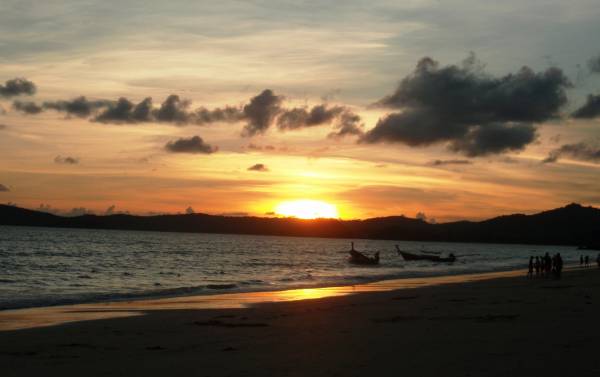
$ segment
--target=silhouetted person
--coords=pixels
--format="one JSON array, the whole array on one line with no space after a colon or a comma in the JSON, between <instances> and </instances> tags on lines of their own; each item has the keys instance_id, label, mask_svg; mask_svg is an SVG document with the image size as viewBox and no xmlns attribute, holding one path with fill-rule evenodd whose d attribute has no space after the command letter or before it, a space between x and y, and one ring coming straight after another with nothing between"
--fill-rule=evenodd
<instances>
[{"instance_id":1,"label":"silhouetted person","mask_svg":"<svg viewBox=\"0 0 600 377\"><path fill-rule=\"evenodd\" d=\"M536 256L534 266L536 274L536 276L539 276L540 274L540 260L539 256Z\"/></svg>"},{"instance_id":2,"label":"silhouetted person","mask_svg":"<svg viewBox=\"0 0 600 377\"><path fill-rule=\"evenodd\" d=\"M363 257L363 254L359 252L354 249L354 242L351 242L351 250L349 251L350 255L354 258L359 258Z\"/></svg>"},{"instance_id":3,"label":"silhouetted person","mask_svg":"<svg viewBox=\"0 0 600 377\"><path fill-rule=\"evenodd\" d=\"M582 254L580 257L580 266L583 266L584 264L584 258Z\"/></svg>"},{"instance_id":4,"label":"silhouetted person","mask_svg":"<svg viewBox=\"0 0 600 377\"><path fill-rule=\"evenodd\" d=\"M548 276L550 275L552 267L552 260L548 252L546 252L544 258L544 267L545 275Z\"/></svg>"},{"instance_id":5,"label":"silhouetted person","mask_svg":"<svg viewBox=\"0 0 600 377\"><path fill-rule=\"evenodd\" d=\"M530 256L528 267L528 272L527 277L529 278L533 278L534 265L534 261L533 256Z\"/></svg>"},{"instance_id":6,"label":"silhouetted person","mask_svg":"<svg viewBox=\"0 0 600 377\"><path fill-rule=\"evenodd\" d=\"M589 267L589 257L587 254L585 257L585 267Z\"/></svg>"},{"instance_id":7,"label":"silhouetted person","mask_svg":"<svg viewBox=\"0 0 600 377\"><path fill-rule=\"evenodd\" d=\"M600 253L599 253L596 260L597 262L598 268L600 268Z\"/></svg>"},{"instance_id":8,"label":"silhouetted person","mask_svg":"<svg viewBox=\"0 0 600 377\"><path fill-rule=\"evenodd\" d=\"M555 268L556 278L560 280L561 276L563 265L563 260L559 252L556 256L555 259Z\"/></svg>"}]
</instances>

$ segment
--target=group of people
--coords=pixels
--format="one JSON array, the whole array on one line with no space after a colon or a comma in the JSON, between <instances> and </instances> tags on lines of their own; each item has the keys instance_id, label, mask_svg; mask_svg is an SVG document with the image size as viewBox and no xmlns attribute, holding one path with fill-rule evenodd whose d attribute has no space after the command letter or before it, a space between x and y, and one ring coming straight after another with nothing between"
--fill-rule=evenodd
<instances>
[{"instance_id":1,"label":"group of people","mask_svg":"<svg viewBox=\"0 0 600 377\"><path fill-rule=\"evenodd\" d=\"M580 257L580 266L583 267L590 267L590 259L588 255L585 256L585 258L582 254ZM599 253L596 259L596 261L599 269L600 267L600 253Z\"/></svg>"},{"instance_id":2,"label":"group of people","mask_svg":"<svg viewBox=\"0 0 600 377\"><path fill-rule=\"evenodd\" d=\"M549 277L553 276L558 279L560 279L563 266L563 260L559 252L552 257L546 252L544 256L530 257L528 269L528 277L533 278L535 270L535 276Z\"/></svg>"}]
</instances>

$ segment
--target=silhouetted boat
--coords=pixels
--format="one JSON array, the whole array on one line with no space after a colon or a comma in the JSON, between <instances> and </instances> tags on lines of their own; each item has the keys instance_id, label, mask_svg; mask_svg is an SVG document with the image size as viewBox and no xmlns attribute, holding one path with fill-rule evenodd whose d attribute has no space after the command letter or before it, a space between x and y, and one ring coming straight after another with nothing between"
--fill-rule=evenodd
<instances>
[{"instance_id":1,"label":"silhouetted boat","mask_svg":"<svg viewBox=\"0 0 600 377\"><path fill-rule=\"evenodd\" d=\"M413 261L424 260L436 262L447 262L451 263L456 261L456 257L452 253L447 257L443 257L436 255L416 254L400 250L400 249L396 244L396 249L398 254L402 256L404 260L409 261Z\"/></svg>"},{"instance_id":2,"label":"silhouetted boat","mask_svg":"<svg viewBox=\"0 0 600 377\"><path fill-rule=\"evenodd\" d=\"M354 244L352 241L351 246L351 250L348 252L350 253L349 262L353 264L364 265L379 265L379 252L376 252L373 257L369 257L358 251L354 250Z\"/></svg>"}]
</instances>

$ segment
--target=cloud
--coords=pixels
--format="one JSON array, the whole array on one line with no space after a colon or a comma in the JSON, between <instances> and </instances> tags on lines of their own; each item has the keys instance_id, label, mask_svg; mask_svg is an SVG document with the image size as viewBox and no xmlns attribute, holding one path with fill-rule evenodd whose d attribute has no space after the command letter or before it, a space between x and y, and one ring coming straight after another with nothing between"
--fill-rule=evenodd
<instances>
[{"instance_id":1,"label":"cloud","mask_svg":"<svg viewBox=\"0 0 600 377\"><path fill-rule=\"evenodd\" d=\"M276 147L271 145L267 145L263 146L252 143L250 143L245 147L249 150L264 151L275 151L276 149Z\"/></svg>"},{"instance_id":2,"label":"cloud","mask_svg":"<svg viewBox=\"0 0 600 377\"><path fill-rule=\"evenodd\" d=\"M596 146L590 145L584 142L579 142L581 143L567 144L563 145L559 148L552 151L549 154L542 162L545 163L552 163L557 161L561 157L565 155L574 159L583 161L600 162L600 148Z\"/></svg>"},{"instance_id":3,"label":"cloud","mask_svg":"<svg viewBox=\"0 0 600 377\"><path fill-rule=\"evenodd\" d=\"M91 121L109 124L132 124L150 122L172 123L178 125L194 124L203 125L220 122L228 123L245 122L241 136L249 137L265 133L277 120L277 125L280 130L292 130L332 123L334 130L328 137L338 138L348 135L363 135L361 118L345 106L329 106L325 104L316 105L311 108L300 108L284 109L281 105L285 97L276 95L269 88L254 96L244 107L227 106L210 109L201 106L194 110L190 109L191 102L174 94L168 96L159 108L154 108L151 96L146 98L137 104L122 96L117 101L103 100L90 101L84 95L69 101L62 100L46 102L41 105L31 102L14 101L13 107L24 114L38 114L45 110L54 110L83 118L91 117Z\"/></svg>"},{"instance_id":4,"label":"cloud","mask_svg":"<svg viewBox=\"0 0 600 377\"><path fill-rule=\"evenodd\" d=\"M348 110L345 110L338 119L338 120L334 126L334 131L328 134L328 138L332 138L337 139L347 136L362 136L364 133L362 128L364 127L359 116Z\"/></svg>"},{"instance_id":5,"label":"cloud","mask_svg":"<svg viewBox=\"0 0 600 377\"><path fill-rule=\"evenodd\" d=\"M190 104L190 100L182 100L178 95L172 94L161 104L160 108L154 111L154 115L156 119L161 122L184 123L188 123L190 116L187 110Z\"/></svg>"},{"instance_id":6,"label":"cloud","mask_svg":"<svg viewBox=\"0 0 600 377\"><path fill-rule=\"evenodd\" d=\"M281 113L277 120L277 127L281 130L290 130L321 125L330 123L343 112L348 110L342 106L335 106L329 107L325 104L313 106L309 111L307 108L295 108L287 110Z\"/></svg>"},{"instance_id":7,"label":"cloud","mask_svg":"<svg viewBox=\"0 0 600 377\"><path fill-rule=\"evenodd\" d=\"M68 156L63 157L59 155L55 157L54 162L58 164L61 164L74 165L79 163L79 159L77 158L72 157Z\"/></svg>"},{"instance_id":8,"label":"cloud","mask_svg":"<svg viewBox=\"0 0 600 377\"><path fill-rule=\"evenodd\" d=\"M493 154L497 154L505 152L522 150L529 144L535 140L537 135L535 127L531 124L527 123L509 123L505 124L497 123L494 123L483 126L477 126L469 130L467 134L462 138L453 141L449 146L451 151L461 152L469 157L483 156Z\"/></svg>"},{"instance_id":9,"label":"cloud","mask_svg":"<svg viewBox=\"0 0 600 377\"><path fill-rule=\"evenodd\" d=\"M590 59L588 62L588 67L591 73L600 73L600 55L599 55L595 57Z\"/></svg>"},{"instance_id":10,"label":"cloud","mask_svg":"<svg viewBox=\"0 0 600 377\"><path fill-rule=\"evenodd\" d=\"M2 184L0 184L0 192L8 192L10 191L8 187Z\"/></svg>"},{"instance_id":11,"label":"cloud","mask_svg":"<svg viewBox=\"0 0 600 377\"><path fill-rule=\"evenodd\" d=\"M194 136L190 138L181 138L175 141L170 141L165 145L165 149L170 152L175 153L183 153L204 154L208 154L215 153L218 149L218 147L214 147L204 142L202 138L198 136Z\"/></svg>"},{"instance_id":12,"label":"cloud","mask_svg":"<svg viewBox=\"0 0 600 377\"><path fill-rule=\"evenodd\" d=\"M276 117L281 111L280 105L284 97L275 95L272 90L267 89L258 95L252 98L248 104L243 107L243 114L247 122L242 131L242 136L247 137L251 137L260 134L264 134Z\"/></svg>"},{"instance_id":13,"label":"cloud","mask_svg":"<svg viewBox=\"0 0 600 377\"><path fill-rule=\"evenodd\" d=\"M586 103L578 109L572 113L572 118L587 119L591 119L600 116L600 95L593 95L588 95Z\"/></svg>"},{"instance_id":14,"label":"cloud","mask_svg":"<svg viewBox=\"0 0 600 377\"><path fill-rule=\"evenodd\" d=\"M106 210L104 214L107 215L113 215L115 212L116 206L114 205L110 205L112 206L109 206Z\"/></svg>"},{"instance_id":15,"label":"cloud","mask_svg":"<svg viewBox=\"0 0 600 377\"><path fill-rule=\"evenodd\" d=\"M148 97L137 104L135 104L126 98L120 97L116 103L107 105L108 107L94 118L95 121L105 123L130 123L147 122L152 121L152 98Z\"/></svg>"},{"instance_id":16,"label":"cloud","mask_svg":"<svg viewBox=\"0 0 600 377\"><path fill-rule=\"evenodd\" d=\"M188 206L185 211L186 214L193 214L195 213L194 209L190 206Z\"/></svg>"},{"instance_id":17,"label":"cloud","mask_svg":"<svg viewBox=\"0 0 600 377\"><path fill-rule=\"evenodd\" d=\"M68 156L63 157L59 155L55 157L54 162L58 164L63 164L74 165L79 163L79 159L74 157Z\"/></svg>"},{"instance_id":18,"label":"cloud","mask_svg":"<svg viewBox=\"0 0 600 377\"><path fill-rule=\"evenodd\" d=\"M244 117L244 115L239 108L231 106L227 106L223 108L217 108L210 110L203 107L196 109L193 115L194 123L200 125L211 123L220 122L225 122L229 123L241 121Z\"/></svg>"},{"instance_id":19,"label":"cloud","mask_svg":"<svg viewBox=\"0 0 600 377\"><path fill-rule=\"evenodd\" d=\"M314 105L309 111L307 108L294 108L287 110L283 110L277 119L277 127L282 131L299 129L327 124L334 123L334 131L327 136L330 138L340 138L348 135L359 136L363 134L362 127L361 118L345 106L334 106L328 107L326 104Z\"/></svg>"},{"instance_id":20,"label":"cloud","mask_svg":"<svg viewBox=\"0 0 600 377\"><path fill-rule=\"evenodd\" d=\"M159 109L153 109L151 97L147 97L142 101L136 104L126 98L122 97L115 103L110 105L107 109L94 118L94 121L105 123L126 123L157 122L173 123L181 125L191 123L201 125L218 122L237 122L244 118L239 108L228 106L221 108L217 108L210 110L202 106L194 111L188 110L191 101L181 99L178 95L170 95L161 105Z\"/></svg>"},{"instance_id":21,"label":"cloud","mask_svg":"<svg viewBox=\"0 0 600 377\"><path fill-rule=\"evenodd\" d=\"M420 60L413 73L403 79L394 93L377 102L375 106L402 110L387 115L379 120L374 128L368 131L360 140L366 143L401 143L411 146L426 146L438 143L450 143L450 149L471 156L476 156L522 149L535 139L535 123L558 117L560 108L567 103L566 89L572 84L560 69L554 67L538 73L525 66L516 73L497 78L484 73L482 64L472 54L460 66L454 65L442 67L433 59L426 57ZM491 136L500 136L502 140L490 140Z\"/></svg>"},{"instance_id":22,"label":"cloud","mask_svg":"<svg viewBox=\"0 0 600 377\"><path fill-rule=\"evenodd\" d=\"M71 100L64 100L44 102L42 106L45 109L50 109L83 118L88 117L101 108L110 106L113 102L106 100L101 100L89 101L84 95Z\"/></svg>"},{"instance_id":23,"label":"cloud","mask_svg":"<svg viewBox=\"0 0 600 377\"><path fill-rule=\"evenodd\" d=\"M32 82L23 78L14 78L16 79L7 80L4 85L0 85L0 97L4 97L7 98L15 96L24 95L34 95L37 89L36 85Z\"/></svg>"},{"instance_id":24,"label":"cloud","mask_svg":"<svg viewBox=\"0 0 600 377\"><path fill-rule=\"evenodd\" d=\"M431 162L430 165L434 166L453 165L465 165L472 164L472 161L468 160L450 159L452 160L440 160L438 159Z\"/></svg>"},{"instance_id":25,"label":"cloud","mask_svg":"<svg viewBox=\"0 0 600 377\"><path fill-rule=\"evenodd\" d=\"M246 169L249 171L266 172L270 171L269 170L265 165L261 163L256 163L258 164L253 165Z\"/></svg>"},{"instance_id":26,"label":"cloud","mask_svg":"<svg viewBox=\"0 0 600 377\"><path fill-rule=\"evenodd\" d=\"M20 101L16 100L17 101L14 101L12 106L16 110L26 114L37 114L43 111L43 108L35 103L36 102L26 101Z\"/></svg>"}]
</instances>

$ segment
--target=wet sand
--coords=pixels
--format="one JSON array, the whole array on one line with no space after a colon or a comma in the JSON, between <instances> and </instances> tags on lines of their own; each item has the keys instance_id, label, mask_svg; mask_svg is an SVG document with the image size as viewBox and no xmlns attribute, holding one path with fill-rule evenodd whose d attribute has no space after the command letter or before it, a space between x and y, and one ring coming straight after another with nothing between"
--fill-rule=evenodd
<instances>
[{"instance_id":1,"label":"wet sand","mask_svg":"<svg viewBox=\"0 0 600 377\"><path fill-rule=\"evenodd\" d=\"M595 376L600 375L600 305L600 269L566 270L562 280L524 278L523 272L478 275L433 279L415 279L359 286L253 294L203 296L0 312L0 362L3 376L61 375L72 376L146 375L151 376L399 376Z\"/></svg>"}]
</instances>

